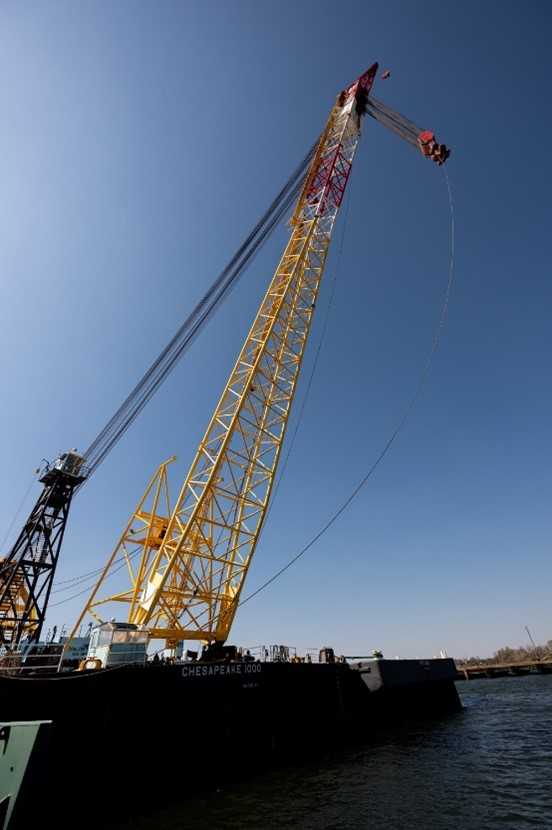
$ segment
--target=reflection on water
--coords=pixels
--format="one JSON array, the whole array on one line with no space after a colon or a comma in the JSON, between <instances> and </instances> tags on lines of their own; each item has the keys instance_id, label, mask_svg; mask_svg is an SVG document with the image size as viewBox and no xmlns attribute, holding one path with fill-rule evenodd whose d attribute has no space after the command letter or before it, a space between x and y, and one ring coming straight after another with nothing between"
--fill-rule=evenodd
<instances>
[{"instance_id":1,"label":"reflection on water","mask_svg":"<svg viewBox=\"0 0 552 830\"><path fill-rule=\"evenodd\" d=\"M372 830L453 830L552 828L552 675L472 681L458 684L465 710L435 722L402 726L377 737L369 744L340 750L315 761L268 772L229 786L227 790L189 799L180 806L125 826L141 830L267 830L271 828L298 828L302 830L365 828ZM151 785L162 789L162 768L154 772ZM231 747L225 748L231 765Z\"/></svg>"}]
</instances>

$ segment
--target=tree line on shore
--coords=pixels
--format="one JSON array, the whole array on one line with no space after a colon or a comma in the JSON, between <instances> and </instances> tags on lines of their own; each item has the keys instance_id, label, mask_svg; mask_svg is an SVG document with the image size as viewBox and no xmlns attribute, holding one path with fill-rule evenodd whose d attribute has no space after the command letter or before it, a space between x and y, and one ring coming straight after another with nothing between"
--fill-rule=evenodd
<instances>
[{"instance_id":1,"label":"tree line on shore","mask_svg":"<svg viewBox=\"0 0 552 830\"><path fill-rule=\"evenodd\" d=\"M462 665L466 666L475 665L491 665L520 662L531 660L552 660L552 638L543 645L529 646L520 646L516 648L505 646L499 649L490 657L483 658L478 656L474 656L466 658L456 659L457 665Z\"/></svg>"}]
</instances>

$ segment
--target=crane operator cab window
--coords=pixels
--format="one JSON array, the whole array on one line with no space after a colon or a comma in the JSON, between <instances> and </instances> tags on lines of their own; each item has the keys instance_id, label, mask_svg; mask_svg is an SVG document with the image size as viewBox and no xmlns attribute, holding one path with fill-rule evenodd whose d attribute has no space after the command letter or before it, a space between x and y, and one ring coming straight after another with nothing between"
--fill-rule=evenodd
<instances>
[{"instance_id":1,"label":"crane operator cab window","mask_svg":"<svg viewBox=\"0 0 552 830\"><path fill-rule=\"evenodd\" d=\"M147 631L134 624L113 621L97 625L92 629L87 656L90 659L97 659L103 668L117 665L139 664L144 665L146 661L149 638Z\"/></svg>"},{"instance_id":2,"label":"crane operator cab window","mask_svg":"<svg viewBox=\"0 0 552 830\"><path fill-rule=\"evenodd\" d=\"M78 476L84 461L84 457L77 453L76 449L72 450L61 454L54 464L54 469L59 470L69 475Z\"/></svg>"}]
</instances>

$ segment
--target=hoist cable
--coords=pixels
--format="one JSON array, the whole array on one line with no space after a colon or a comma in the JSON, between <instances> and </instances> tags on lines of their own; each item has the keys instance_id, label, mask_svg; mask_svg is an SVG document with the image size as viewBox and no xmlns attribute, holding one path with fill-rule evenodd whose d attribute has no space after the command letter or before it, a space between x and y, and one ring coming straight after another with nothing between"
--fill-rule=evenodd
<instances>
[{"instance_id":1,"label":"hoist cable","mask_svg":"<svg viewBox=\"0 0 552 830\"><path fill-rule=\"evenodd\" d=\"M315 152L315 144L292 174L247 238L180 327L176 333L84 453L88 464L88 479L122 436L173 368L184 352L190 345L233 286L290 208L302 187L305 175Z\"/></svg>"},{"instance_id":2,"label":"hoist cable","mask_svg":"<svg viewBox=\"0 0 552 830\"><path fill-rule=\"evenodd\" d=\"M414 393L390 437L366 473L347 498L326 522L322 527L298 553L273 575L239 603L240 607L256 596L277 580L281 576L307 552L330 528L351 504L372 476L389 451L408 420L424 389L432 365L433 359L440 344L442 332L447 315L454 279L455 239L455 221L454 206L450 181L445 168L443 172L448 192L450 215L450 249L448 273L448 279L443 302L434 335L431 348Z\"/></svg>"},{"instance_id":3,"label":"hoist cable","mask_svg":"<svg viewBox=\"0 0 552 830\"><path fill-rule=\"evenodd\" d=\"M372 96L370 96L368 100L368 105L373 107L376 110L384 114L389 118L400 124L403 130L413 135L417 136L422 129L412 121L400 113L394 110L386 104Z\"/></svg>"},{"instance_id":4,"label":"hoist cable","mask_svg":"<svg viewBox=\"0 0 552 830\"><path fill-rule=\"evenodd\" d=\"M318 540L323 536L347 509L370 479L393 445L409 418L423 392L436 353L440 344L442 332L447 315L455 276L455 219L453 197L449 178L446 169L443 169L448 194L450 215L450 248L448 274L448 279L443 302L434 335L431 348L414 393L406 407L394 430L378 455L366 473L347 498L325 523L321 528L298 553L273 575L239 603L238 608L245 604L271 585L315 545ZM55 608L88 592L90 585L81 591L50 606ZM110 576L123 568L125 561L109 575Z\"/></svg>"},{"instance_id":5,"label":"hoist cable","mask_svg":"<svg viewBox=\"0 0 552 830\"><path fill-rule=\"evenodd\" d=\"M235 284L245 269L251 262L258 251L294 201L303 184L300 180L271 219L268 225L264 228L259 240L245 255L229 279L223 286L221 290L214 298L191 323L187 331L180 341L177 348L165 361L133 398L132 405L125 417L118 422L113 434L106 439L96 450L89 465L90 473L95 470L126 431L171 371L184 352L188 349L223 299L227 297L230 290Z\"/></svg>"},{"instance_id":6,"label":"hoist cable","mask_svg":"<svg viewBox=\"0 0 552 830\"><path fill-rule=\"evenodd\" d=\"M416 124L392 109L378 100L370 96L367 102L366 106L368 114L375 119L407 141L414 147L418 146L418 137L422 130Z\"/></svg>"},{"instance_id":7,"label":"hoist cable","mask_svg":"<svg viewBox=\"0 0 552 830\"><path fill-rule=\"evenodd\" d=\"M188 348L241 275L251 263L261 247L287 213L302 189L306 172L312 160L317 145L317 141L292 174L247 238L156 360L150 367L111 419L84 453L88 463L88 478L105 458L147 403L187 348ZM57 586L68 585L71 589L103 571L102 567L86 573L57 583L53 593L69 590ZM73 597L55 604L59 605Z\"/></svg>"},{"instance_id":8,"label":"hoist cable","mask_svg":"<svg viewBox=\"0 0 552 830\"><path fill-rule=\"evenodd\" d=\"M61 593L71 590L79 585L87 582L94 577L99 575L104 569L104 565L98 568L86 573L64 580L55 583L56 587L52 590L52 594ZM134 559L141 549L138 547L136 550L129 554L123 554L111 564L116 565L123 561L128 562ZM93 582L89 584L91 586L96 583Z\"/></svg>"},{"instance_id":9,"label":"hoist cable","mask_svg":"<svg viewBox=\"0 0 552 830\"><path fill-rule=\"evenodd\" d=\"M70 596L58 601L54 603L50 603L49 608L57 607L64 604L89 592L91 587L93 587L93 584L88 585L80 591ZM116 568L110 572L108 576L112 576L124 568L127 563L126 556L123 562ZM134 554L135 557L138 550Z\"/></svg>"}]
</instances>

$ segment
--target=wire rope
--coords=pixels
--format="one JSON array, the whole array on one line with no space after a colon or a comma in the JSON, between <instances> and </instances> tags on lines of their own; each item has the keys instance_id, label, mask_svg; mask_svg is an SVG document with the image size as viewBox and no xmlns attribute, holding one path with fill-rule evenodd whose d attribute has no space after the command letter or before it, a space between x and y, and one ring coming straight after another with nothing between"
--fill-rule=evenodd
<instances>
[{"instance_id":1,"label":"wire rope","mask_svg":"<svg viewBox=\"0 0 552 830\"><path fill-rule=\"evenodd\" d=\"M316 145L315 143L290 177L239 249L186 319L176 333L84 453L87 462L89 478L121 438L198 335L223 300L227 298L231 290L281 220L286 214L302 188L306 171L312 159Z\"/></svg>"},{"instance_id":2,"label":"wire rope","mask_svg":"<svg viewBox=\"0 0 552 830\"><path fill-rule=\"evenodd\" d=\"M451 186L447 171L443 169L444 177L448 193L450 216L450 248L448 274L448 279L443 302L434 335L430 351L421 374L415 391L391 435L376 458L363 477L345 500L320 529L298 553L273 575L239 603L239 608L248 602L272 584L313 547L318 540L322 537L347 509L370 479L393 445L409 418L423 391L436 353L440 343L443 329L447 314L454 282L455 268L455 220L454 205Z\"/></svg>"},{"instance_id":3,"label":"wire rope","mask_svg":"<svg viewBox=\"0 0 552 830\"><path fill-rule=\"evenodd\" d=\"M252 599L274 582L304 555L330 528L350 505L370 479L393 445L409 418L423 391L430 371L434 356L439 346L443 327L446 320L454 279L455 235L455 220L453 196L447 171L443 167L443 172L448 194L450 215L450 248L448 280L443 303L430 351L415 391L391 435L366 473L347 498L322 527L299 552L271 577L240 602L239 607ZM316 355L299 416L267 516L268 519L291 453L302 419L316 370L324 339L335 289L335 272L334 281L323 328ZM349 206L348 202L339 253L339 260L343 249ZM87 592L88 588L50 606L55 607L65 603ZM64 582L73 582L77 584L88 578L87 574ZM125 561L111 572L110 576L118 572L124 565L127 560L124 556ZM90 571L89 575L95 575L104 569L100 568L95 571ZM302 186L301 181L293 190L297 190ZM290 202L295 198L290 195Z\"/></svg>"}]
</instances>

